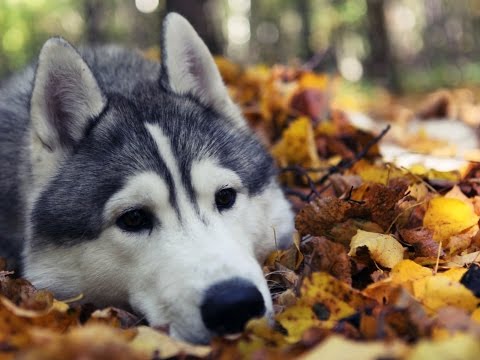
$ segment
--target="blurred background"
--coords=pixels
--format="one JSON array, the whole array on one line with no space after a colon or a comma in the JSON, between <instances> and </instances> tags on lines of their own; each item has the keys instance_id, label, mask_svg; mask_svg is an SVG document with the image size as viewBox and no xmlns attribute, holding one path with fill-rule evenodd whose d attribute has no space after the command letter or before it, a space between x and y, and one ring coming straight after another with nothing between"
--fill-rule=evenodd
<instances>
[{"instance_id":1,"label":"blurred background","mask_svg":"<svg viewBox=\"0 0 480 360\"><path fill-rule=\"evenodd\" d=\"M480 84L480 19L480 0L242 0L0 0L0 78L7 76L34 59L44 41L51 35L61 35L75 44L94 43L120 43L151 51L158 51L161 35L161 22L167 12L176 11L188 18L206 42L213 53L225 56L241 64L263 63L269 65L277 63L302 65L319 71L338 74L350 82L381 85L396 93L431 90L442 86L450 87Z\"/></svg>"}]
</instances>

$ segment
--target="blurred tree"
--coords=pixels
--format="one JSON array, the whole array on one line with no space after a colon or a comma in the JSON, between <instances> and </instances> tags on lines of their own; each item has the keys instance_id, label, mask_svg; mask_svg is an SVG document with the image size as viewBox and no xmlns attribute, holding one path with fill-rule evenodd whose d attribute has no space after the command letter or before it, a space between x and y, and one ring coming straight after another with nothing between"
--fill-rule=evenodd
<instances>
[{"instance_id":1,"label":"blurred tree","mask_svg":"<svg viewBox=\"0 0 480 360\"><path fill-rule=\"evenodd\" d=\"M165 9L166 13L172 12L176 12L184 16L193 26L200 36L205 42L212 53L217 54L223 54L223 40L221 35L214 23L214 18L212 12L213 8L219 4L213 4L211 2L217 3L217 1L211 0L166 0L166 4Z\"/></svg>"},{"instance_id":2,"label":"blurred tree","mask_svg":"<svg viewBox=\"0 0 480 360\"><path fill-rule=\"evenodd\" d=\"M85 20L85 33L84 37L88 43L101 43L105 42L105 32L103 28L103 20L105 20L105 5L109 5L103 0L84 0L83 9Z\"/></svg>"},{"instance_id":3,"label":"blurred tree","mask_svg":"<svg viewBox=\"0 0 480 360\"><path fill-rule=\"evenodd\" d=\"M309 0L297 0L297 10L300 15L302 23L300 42L301 40L300 51L300 55L302 59L308 60L313 56L313 52L310 45L311 33L311 8Z\"/></svg>"},{"instance_id":4,"label":"blurred tree","mask_svg":"<svg viewBox=\"0 0 480 360\"><path fill-rule=\"evenodd\" d=\"M385 12L384 8L385 2L382 0L367 0L367 28L368 38L370 45L370 51L366 63L366 71L367 75L378 80L383 78L387 81L386 85L392 90L400 93L402 89L398 74L398 70L395 57L393 56L390 44L388 30L386 24Z\"/></svg>"}]
</instances>

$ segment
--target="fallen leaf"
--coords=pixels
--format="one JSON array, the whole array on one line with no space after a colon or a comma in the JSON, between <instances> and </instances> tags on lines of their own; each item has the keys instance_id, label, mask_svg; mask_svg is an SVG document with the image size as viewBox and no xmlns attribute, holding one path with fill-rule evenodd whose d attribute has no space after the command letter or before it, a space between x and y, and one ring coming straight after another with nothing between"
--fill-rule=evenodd
<instances>
[{"instance_id":1,"label":"fallen leaf","mask_svg":"<svg viewBox=\"0 0 480 360\"><path fill-rule=\"evenodd\" d=\"M429 359L448 360L452 359L473 360L478 359L478 355L480 352L480 343L477 336L466 334L457 334L448 338L440 340L433 340L423 339L412 349L407 358L409 360L418 360Z\"/></svg>"},{"instance_id":2,"label":"fallen leaf","mask_svg":"<svg viewBox=\"0 0 480 360\"><path fill-rule=\"evenodd\" d=\"M362 199L365 203L365 205L369 210L371 214L371 220L381 226L385 231L391 226L397 215L396 208L397 203L403 198L405 193L408 188L408 182L404 179L394 179L389 182L387 186L379 184L369 184L365 191L364 195Z\"/></svg>"},{"instance_id":3,"label":"fallen leaf","mask_svg":"<svg viewBox=\"0 0 480 360\"><path fill-rule=\"evenodd\" d=\"M405 172L389 164L375 165L365 160L361 160L356 163L352 168L352 172L357 175L360 176L365 183L377 183L387 185L390 180L401 177L405 177Z\"/></svg>"},{"instance_id":4,"label":"fallen leaf","mask_svg":"<svg viewBox=\"0 0 480 360\"><path fill-rule=\"evenodd\" d=\"M132 341L131 343L131 347L136 353L143 354L148 359L155 357L162 359L171 358L177 356L188 356L204 358L211 352L211 348L208 346L193 345L182 341L176 340L163 333L146 326L141 326L137 328L138 333Z\"/></svg>"},{"instance_id":5,"label":"fallen leaf","mask_svg":"<svg viewBox=\"0 0 480 360\"><path fill-rule=\"evenodd\" d=\"M480 302L480 299L476 298L472 292L463 285L458 282L452 280L445 276L439 274L435 276L431 276L416 280L412 282L413 292L414 296L422 302L427 310L432 313L446 306L453 306L473 312Z\"/></svg>"},{"instance_id":6,"label":"fallen leaf","mask_svg":"<svg viewBox=\"0 0 480 360\"><path fill-rule=\"evenodd\" d=\"M56 334L38 330L33 332L33 345L27 349L19 352L15 359L26 360L53 360L76 359L92 359L145 360L152 358L138 352L130 346L128 342L135 336L135 331L131 330L127 331L109 327L104 325L93 325L89 326L75 328L67 334Z\"/></svg>"},{"instance_id":7,"label":"fallen leaf","mask_svg":"<svg viewBox=\"0 0 480 360\"><path fill-rule=\"evenodd\" d=\"M457 199L451 198L437 197L430 200L424 219L424 226L434 231L433 239L437 241L446 241L452 236L457 234L477 224L479 219L479 218L474 212L471 206L465 202Z\"/></svg>"},{"instance_id":8,"label":"fallen leaf","mask_svg":"<svg viewBox=\"0 0 480 360\"><path fill-rule=\"evenodd\" d=\"M288 331L287 341L291 343L299 341L306 330L312 327L317 327L326 329L330 329L334 327L340 319L353 315L357 311L365 307L372 306L374 302L363 295L358 291L328 274L322 272L318 273L313 273L310 277L305 279L302 285L300 298L294 306L288 308L283 312L277 316L277 321Z\"/></svg>"},{"instance_id":9,"label":"fallen leaf","mask_svg":"<svg viewBox=\"0 0 480 360\"><path fill-rule=\"evenodd\" d=\"M450 261L454 263L454 264L458 266L462 266L469 265L478 260L480 260L480 251L476 251L474 252L460 255L456 255L451 258Z\"/></svg>"},{"instance_id":10,"label":"fallen leaf","mask_svg":"<svg viewBox=\"0 0 480 360\"><path fill-rule=\"evenodd\" d=\"M413 246L415 250L415 257L436 257L439 253L439 244L433 240L433 231L427 228L419 227L421 228L409 229L403 229L399 231L400 234L404 242L408 244ZM444 251L440 248L440 256L444 256Z\"/></svg>"},{"instance_id":11,"label":"fallen leaf","mask_svg":"<svg viewBox=\"0 0 480 360\"><path fill-rule=\"evenodd\" d=\"M387 342L383 342L379 341L364 343L347 339L338 335L334 335L329 337L323 342L307 353L298 359L305 360L327 359L348 360L352 359L352 355L356 360L364 360L387 358L402 358L407 352L408 348L404 343L399 341Z\"/></svg>"},{"instance_id":12,"label":"fallen leaf","mask_svg":"<svg viewBox=\"0 0 480 360\"><path fill-rule=\"evenodd\" d=\"M308 254L305 261L308 265L304 275L308 276L312 272L325 272L350 285L352 281L351 276L351 265L345 247L342 245L331 241L324 237L313 237L307 242L302 244L302 252Z\"/></svg>"},{"instance_id":13,"label":"fallen leaf","mask_svg":"<svg viewBox=\"0 0 480 360\"><path fill-rule=\"evenodd\" d=\"M330 230L337 224L343 222L352 217L358 217L360 218L368 216L368 210L358 202L352 202L332 197L327 197L325 198L316 198L302 209L297 216L295 220L295 225L298 231L302 234L309 234L315 236L325 236L329 237Z\"/></svg>"},{"instance_id":14,"label":"fallen leaf","mask_svg":"<svg viewBox=\"0 0 480 360\"><path fill-rule=\"evenodd\" d=\"M357 234L351 240L349 256L355 256L358 248L363 247L367 247L372 259L379 264L387 268L392 268L403 259L404 248L393 236L369 232L358 230Z\"/></svg>"}]
</instances>

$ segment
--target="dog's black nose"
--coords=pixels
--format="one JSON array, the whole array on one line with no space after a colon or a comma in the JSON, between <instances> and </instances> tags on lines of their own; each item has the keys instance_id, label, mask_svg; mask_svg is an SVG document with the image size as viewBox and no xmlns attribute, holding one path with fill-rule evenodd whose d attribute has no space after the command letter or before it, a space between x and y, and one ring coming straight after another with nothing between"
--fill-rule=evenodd
<instances>
[{"instance_id":1,"label":"dog's black nose","mask_svg":"<svg viewBox=\"0 0 480 360\"><path fill-rule=\"evenodd\" d=\"M210 330L221 335L238 333L242 331L247 321L253 318L262 316L265 312L265 306L262 294L253 284L246 280L238 278L232 279L220 282L208 288L204 297L201 307L201 313L204 324Z\"/></svg>"}]
</instances>

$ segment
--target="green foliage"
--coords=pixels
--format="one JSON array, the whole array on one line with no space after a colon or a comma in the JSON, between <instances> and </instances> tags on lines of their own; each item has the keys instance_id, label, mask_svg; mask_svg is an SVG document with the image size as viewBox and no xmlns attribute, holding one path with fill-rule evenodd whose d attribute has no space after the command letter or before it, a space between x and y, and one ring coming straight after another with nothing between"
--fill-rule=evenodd
<instances>
[{"instance_id":1,"label":"green foliage","mask_svg":"<svg viewBox=\"0 0 480 360\"><path fill-rule=\"evenodd\" d=\"M79 38L83 30L83 21L78 6L79 2L72 0L59 0L54 2L45 0L5 0L0 2L0 41L0 76L23 67L38 51L40 46L47 37L57 34L61 34L74 41Z\"/></svg>"}]
</instances>

